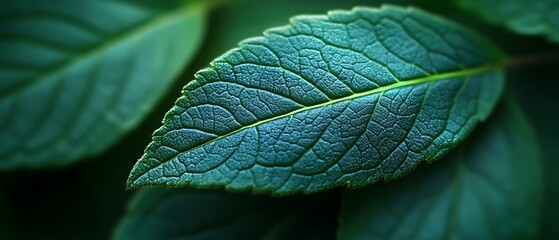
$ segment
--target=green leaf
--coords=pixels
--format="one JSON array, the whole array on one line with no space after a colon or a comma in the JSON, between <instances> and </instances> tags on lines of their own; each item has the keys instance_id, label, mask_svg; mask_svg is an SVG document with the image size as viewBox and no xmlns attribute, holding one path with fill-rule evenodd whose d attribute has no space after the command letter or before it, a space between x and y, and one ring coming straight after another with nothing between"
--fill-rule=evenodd
<instances>
[{"instance_id":1,"label":"green leaf","mask_svg":"<svg viewBox=\"0 0 559 240\"><path fill-rule=\"evenodd\" d=\"M128 188L153 185L209 187L223 186L228 189L289 194L300 192L315 192L339 186L360 187L379 181L399 178L410 172L420 163L437 159L464 138L477 123L488 116L500 95L503 83L503 74L496 64L501 56L484 41L463 28L417 9L386 6L380 9L356 8L352 11L334 11L325 16L304 16L293 18L290 26L268 30L263 37L246 40L196 74L196 79L184 88L184 94L165 117L163 126L154 133L153 140L130 174Z\"/></svg>"},{"instance_id":2,"label":"green leaf","mask_svg":"<svg viewBox=\"0 0 559 240\"><path fill-rule=\"evenodd\" d=\"M68 0L46 1L27 1L13 0L0 3L0 74L0 169L33 168L64 165L83 157L99 153L107 148L136 125L167 91L174 79L195 52L203 33L206 9L202 4L192 1L167 1L160 3L153 1L78 1Z\"/></svg>"},{"instance_id":3,"label":"green leaf","mask_svg":"<svg viewBox=\"0 0 559 240\"><path fill-rule=\"evenodd\" d=\"M339 196L337 192L324 195L290 197L286 198L273 198L261 196L253 196L249 194L233 194L220 191L171 189L143 189L133 198L128 212L117 227L114 236L115 240L136 239L247 239L335 239L335 231L337 222L336 213L330 209L338 207L339 202ZM333 203L327 199L336 199Z\"/></svg>"},{"instance_id":4,"label":"green leaf","mask_svg":"<svg viewBox=\"0 0 559 240\"><path fill-rule=\"evenodd\" d=\"M497 0L489 2L482 0L456 0L459 5L468 10L477 13L490 23L504 25L508 28L518 33L529 35L545 35L550 41L559 42L559 1L555 0Z\"/></svg>"},{"instance_id":5,"label":"green leaf","mask_svg":"<svg viewBox=\"0 0 559 240\"><path fill-rule=\"evenodd\" d=\"M540 159L535 137L527 122L516 107L509 103L500 107L496 116L474 133L472 137L462 144L443 160L431 166L424 166L405 179L392 183L356 191L347 191L343 197L338 238L343 239L531 239L535 237L538 229L542 203L542 172Z\"/></svg>"}]
</instances>

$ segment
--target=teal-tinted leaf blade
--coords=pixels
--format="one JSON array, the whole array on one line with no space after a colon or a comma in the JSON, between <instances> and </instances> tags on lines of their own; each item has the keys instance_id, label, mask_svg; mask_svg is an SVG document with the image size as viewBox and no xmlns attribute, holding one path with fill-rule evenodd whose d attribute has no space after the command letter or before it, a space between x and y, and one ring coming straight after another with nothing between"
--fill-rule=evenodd
<instances>
[{"instance_id":1,"label":"teal-tinted leaf blade","mask_svg":"<svg viewBox=\"0 0 559 240\"><path fill-rule=\"evenodd\" d=\"M266 37L250 39L211 63L210 67L198 72L195 80L184 87L184 95L166 115L163 126L154 133L153 141L133 169L128 181L128 187L155 185L212 187L284 194L299 192L314 192L346 184L353 189L379 181L396 179L410 172L419 162L436 160L465 137L477 123L487 117L500 95L503 83L502 73L496 66L501 56L485 41L459 26L413 8L384 7L380 9L357 8L350 12L335 11L324 17L300 17L292 19L290 26L266 31Z\"/></svg>"},{"instance_id":2,"label":"teal-tinted leaf blade","mask_svg":"<svg viewBox=\"0 0 559 240\"><path fill-rule=\"evenodd\" d=\"M336 219L337 213L329 210L337 207L339 203L339 192L334 192L312 196L302 196L283 198L273 198L262 196L255 196L248 194L233 194L220 191L173 189L142 189L135 195L130 203L129 210L116 228L113 236L115 240L136 239L219 239L223 238L238 239L335 239Z\"/></svg>"},{"instance_id":3,"label":"teal-tinted leaf blade","mask_svg":"<svg viewBox=\"0 0 559 240\"><path fill-rule=\"evenodd\" d=\"M0 51L4 53L0 57L0 139L0 170L24 167L33 168L64 165L81 158L101 152L136 125L166 92L176 76L195 52L203 33L205 21L205 7L193 1L180 5L178 0L159 3L152 1L69 1L62 0L50 2L20 1L3 1L0 12L1 24Z\"/></svg>"},{"instance_id":4,"label":"teal-tinted leaf blade","mask_svg":"<svg viewBox=\"0 0 559 240\"><path fill-rule=\"evenodd\" d=\"M354 191L348 191L343 195L338 238L343 239L533 239L537 233L542 206L542 173L540 157L534 134L524 117L512 103L508 102L501 106L495 115L485 124L479 127L470 138L437 163L417 170L404 179L391 183Z\"/></svg>"},{"instance_id":5,"label":"teal-tinted leaf blade","mask_svg":"<svg viewBox=\"0 0 559 240\"><path fill-rule=\"evenodd\" d=\"M547 37L550 41L559 42L559 1L553 0L543 0L539 1L525 0L504 0L492 1L490 5L486 1L476 0L455 0L464 8L480 15L489 22L496 24L504 25L508 28L518 33L529 35L542 35Z\"/></svg>"}]
</instances>

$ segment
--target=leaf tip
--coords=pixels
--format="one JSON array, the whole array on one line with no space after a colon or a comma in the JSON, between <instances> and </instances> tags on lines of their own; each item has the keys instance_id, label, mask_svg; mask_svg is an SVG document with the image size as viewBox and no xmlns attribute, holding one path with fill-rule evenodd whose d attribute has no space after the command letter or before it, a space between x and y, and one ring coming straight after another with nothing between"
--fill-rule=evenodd
<instances>
[{"instance_id":1,"label":"leaf tip","mask_svg":"<svg viewBox=\"0 0 559 240\"><path fill-rule=\"evenodd\" d=\"M125 190L128 191L137 189L141 187L140 184L135 183L136 179L137 180L134 176L135 169L133 169L128 178L126 182Z\"/></svg>"},{"instance_id":2,"label":"leaf tip","mask_svg":"<svg viewBox=\"0 0 559 240\"><path fill-rule=\"evenodd\" d=\"M138 189L139 187L133 184L126 184L125 189L125 191L130 191Z\"/></svg>"}]
</instances>

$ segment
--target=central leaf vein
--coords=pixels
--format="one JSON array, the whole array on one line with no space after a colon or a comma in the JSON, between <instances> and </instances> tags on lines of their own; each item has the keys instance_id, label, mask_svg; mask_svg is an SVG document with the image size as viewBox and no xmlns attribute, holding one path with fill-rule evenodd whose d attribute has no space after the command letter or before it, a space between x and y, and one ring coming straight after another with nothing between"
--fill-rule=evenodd
<instances>
[{"instance_id":1,"label":"central leaf vein","mask_svg":"<svg viewBox=\"0 0 559 240\"><path fill-rule=\"evenodd\" d=\"M178 152L175 156L164 162L166 162L178 156L187 152L192 151L205 146L211 143L227 137L247 129L256 127L262 124L283 118L295 115L295 114L326 106L367 96L378 93L382 93L394 89L430 82L434 82L438 81L475 75L494 70L500 66L496 64L491 64L489 65L484 65L479 67L468 69L463 69L424 77L420 78L401 81L391 84L379 87L371 90L353 94L343 97L331 100L312 106L305 106L287 113L266 119L260 120L248 125L243 126L235 130L223 135L217 137L192 148Z\"/></svg>"}]
</instances>

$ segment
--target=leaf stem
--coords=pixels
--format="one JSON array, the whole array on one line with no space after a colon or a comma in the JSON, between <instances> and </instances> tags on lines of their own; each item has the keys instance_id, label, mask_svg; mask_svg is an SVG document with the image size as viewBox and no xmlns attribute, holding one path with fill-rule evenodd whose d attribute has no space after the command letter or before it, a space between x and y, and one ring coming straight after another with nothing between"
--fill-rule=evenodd
<instances>
[{"instance_id":1,"label":"leaf stem","mask_svg":"<svg viewBox=\"0 0 559 240\"><path fill-rule=\"evenodd\" d=\"M537 64L550 62L554 60L559 60L559 50L554 50L554 51L535 53L537 54L524 55L522 56L512 57L503 61L502 66L506 68L512 68L528 66Z\"/></svg>"}]
</instances>

